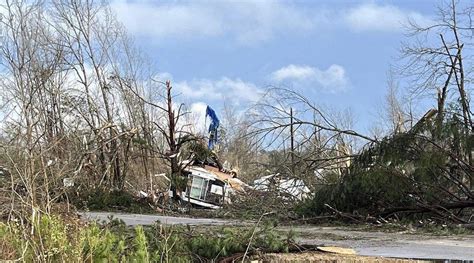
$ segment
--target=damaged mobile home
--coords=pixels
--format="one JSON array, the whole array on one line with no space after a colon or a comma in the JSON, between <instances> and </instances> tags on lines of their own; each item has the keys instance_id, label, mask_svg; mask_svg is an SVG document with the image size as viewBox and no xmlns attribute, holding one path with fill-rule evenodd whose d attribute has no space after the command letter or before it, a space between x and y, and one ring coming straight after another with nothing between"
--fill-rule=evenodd
<instances>
[{"instance_id":1,"label":"damaged mobile home","mask_svg":"<svg viewBox=\"0 0 474 263\"><path fill-rule=\"evenodd\" d=\"M198 207L216 209L221 207L225 204L231 203L231 195L239 192L243 192L247 185L237 178L237 172L232 170L225 169L220 162L214 153L202 160L194 159L181 162L183 167L182 176L186 178L186 189L178 194L181 200ZM212 153L218 142L218 136L219 120L213 109L208 106L206 110L206 119L208 116L211 120L209 127L209 139L207 148Z\"/></svg>"},{"instance_id":2,"label":"damaged mobile home","mask_svg":"<svg viewBox=\"0 0 474 263\"><path fill-rule=\"evenodd\" d=\"M183 175L187 177L187 185L186 189L181 196L184 201L197 206L215 209L219 208L223 205L231 202L230 196L239 192L244 192L247 185L235 177L235 173L230 173L210 165L199 165L193 164L185 168Z\"/></svg>"}]
</instances>

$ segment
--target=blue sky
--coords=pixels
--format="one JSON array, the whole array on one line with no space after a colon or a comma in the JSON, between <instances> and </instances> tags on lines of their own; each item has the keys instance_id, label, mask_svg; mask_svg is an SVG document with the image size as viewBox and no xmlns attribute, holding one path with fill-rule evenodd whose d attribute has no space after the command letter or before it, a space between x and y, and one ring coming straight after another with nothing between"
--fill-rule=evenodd
<instances>
[{"instance_id":1,"label":"blue sky","mask_svg":"<svg viewBox=\"0 0 474 263\"><path fill-rule=\"evenodd\" d=\"M192 1L114 0L112 5L118 17L155 65L160 79L172 79L175 89L180 92L180 99L188 103L194 111L202 111L205 105L209 104L219 112L222 108L222 99L226 99L241 109L258 99L258 94L268 85L287 85L301 91L317 103L343 110L349 108L355 117L357 130L368 131L379 113L387 88L387 74L392 64L397 62L401 40L406 40L403 26L409 18L421 24L429 24L435 16L437 1L258 1Z\"/></svg>"}]
</instances>

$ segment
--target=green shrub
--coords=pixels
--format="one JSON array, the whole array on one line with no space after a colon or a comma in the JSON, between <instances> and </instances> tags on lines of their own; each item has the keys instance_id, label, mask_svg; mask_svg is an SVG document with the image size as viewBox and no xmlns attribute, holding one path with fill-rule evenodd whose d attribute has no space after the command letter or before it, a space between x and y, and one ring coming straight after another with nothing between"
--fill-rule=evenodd
<instances>
[{"instance_id":1,"label":"green shrub","mask_svg":"<svg viewBox=\"0 0 474 263\"><path fill-rule=\"evenodd\" d=\"M134 249L134 251L130 259L131 262L150 262L150 256L148 250L148 243L143 228L139 226L135 228Z\"/></svg>"},{"instance_id":2,"label":"green shrub","mask_svg":"<svg viewBox=\"0 0 474 263\"><path fill-rule=\"evenodd\" d=\"M108 229L101 229L97 224L93 224L83 229L82 229L80 237L81 249L81 256L83 260L95 262L119 262L121 258L125 256L125 251L126 249L124 237L117 235L113 233Z\"/></svg>"},{"instance_id":3,"label":"green shrub","mask_svg":"<svg viewBox=\"0 0 474 263\"><path fill-rule=\"evenodd\" d=\"M45 215L31 221L34 223L22 225L11 221L9 224L0 223L0 239L12 251L9 255L1 254L1 260L10 260L19 259L25 262L82 262L86 261L95 262L119 262L125 251L125 242L123 238L112 233L107 229L102 229L94 223L86 227L73 226L65 223L58 217Z\"/></svg>"}]
</instances>

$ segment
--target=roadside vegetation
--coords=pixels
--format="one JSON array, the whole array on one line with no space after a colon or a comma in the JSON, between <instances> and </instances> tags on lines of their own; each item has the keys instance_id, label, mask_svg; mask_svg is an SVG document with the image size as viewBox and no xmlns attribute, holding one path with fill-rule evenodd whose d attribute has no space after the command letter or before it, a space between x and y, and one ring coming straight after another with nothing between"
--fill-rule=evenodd
<instances>
[{"instance_id":1,"label":"roadside vegetation","mask_svg":"<svg viewBox=\"0 0 474 263\"><path fill-rule=\"evenodd\" d=\"M64 220L59 217L46 215L41 217L39 221L30 225L31 222L11 222L10 224L0 223L1 256L2 260L18 260L26 262L183 262L237 260L260 253L272 252L278 253L298 250L291 233L284 236L279 234L269 225L264 225L258 228L254 227L243 227L235 228L221 227L212 231L207 231L181 226L164 226L158 222L152 226L127 227L121 220L113 219L103 224L93 223L85 225L80 221Z\"/></svg>"}]
</instances>

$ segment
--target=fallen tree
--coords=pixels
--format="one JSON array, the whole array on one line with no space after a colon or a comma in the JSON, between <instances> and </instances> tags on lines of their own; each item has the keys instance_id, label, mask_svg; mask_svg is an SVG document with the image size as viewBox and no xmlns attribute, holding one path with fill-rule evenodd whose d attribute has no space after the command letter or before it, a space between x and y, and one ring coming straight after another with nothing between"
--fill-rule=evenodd
<instances>
[{"instance_id":1,"label":"fallen tree","mask_svg":"<svg viewBox=\"0 0 474 263\"><path fill-rule=\"evenodd\" d=\"M431 217L441 221L447 221L457 223L469 223L472 218L472 211L474 204L472 185L473 168L467 160L467 156L458 153L466 152L463 147L471 147L468 143L472 135L464 139L460 130L464 128L461 121L455 117L447 119L443 126L450 128L434 135L437 130L434 122L436 114L431 114L431 118L424 118L410 131L388 137L376 144L370 145L359 154L339 182L335 184L322 186L315 194L313 200L301 208L302 214L317 216L334 213L340 217L354 221L369 221L374 219L409 218Z\"/></svg>"}]
</instances>

